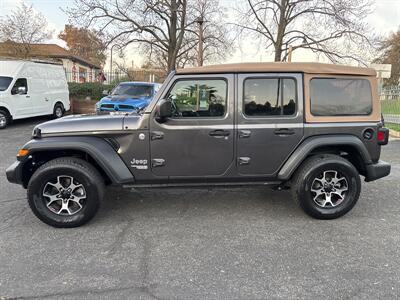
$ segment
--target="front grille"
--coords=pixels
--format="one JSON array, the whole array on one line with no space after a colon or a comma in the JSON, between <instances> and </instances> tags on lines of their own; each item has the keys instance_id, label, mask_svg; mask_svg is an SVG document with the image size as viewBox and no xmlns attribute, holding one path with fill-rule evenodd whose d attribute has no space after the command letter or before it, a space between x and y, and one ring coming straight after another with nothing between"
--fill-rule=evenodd
<instances>
[{"instance_id":1,"label":"front grille","mask_svg":"<svg viewBox=\"0 0 400 300\"><path fill-rule=\"evenodd\" d=\"M127 109L132 110L135 108L133 106L129 105L119 105L119 108L122 109Z\"/></svg>"},{"instance_id":2,"label":"front grille","mask_svg":"<svg viewBox=\"0 0 400 300\"><path fill-rule=\"evenodd\" d=\"M103 104L102 103L101 108L109 108L113 109L114 107L114 105L112 104Z\"/></svg>"}]
</instances>

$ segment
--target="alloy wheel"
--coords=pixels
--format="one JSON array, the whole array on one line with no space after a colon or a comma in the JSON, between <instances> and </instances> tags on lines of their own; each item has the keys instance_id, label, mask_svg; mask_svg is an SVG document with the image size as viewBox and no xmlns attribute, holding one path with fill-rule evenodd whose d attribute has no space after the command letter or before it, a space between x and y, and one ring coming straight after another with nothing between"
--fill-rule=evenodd
<instances>
[{"instance_id":1,"label":"alloy wheel","mask_svg":"<svg viewBox=\"0 0 400 300\"><path fill-rule=\"evenodd\" d=\"M68 216L73 215L79 212L84 206L84 201L86 198L86 191L83 185L81 184L71 176L62 175L58 176L56 180L50 181L45 184L42 194L46 201L46 205L49 210L58 215L64 215Z\"/></svg>"},{"instance_id":2,"label":"alloy wheel","mask_svg":"<svg viewBox=\"0 0 400 300\"><path fill-rule=\"evenodd\" d=\"M313 195L313 201L319 206L323 208L328 208L335 207L341 204L345 199L349 189L348 183L346 178L341 174L334 170L325 171L313 180L311 187L311 191Z\"/></svg>"},{"instance_id":3,"label":"alloy wheel","mask_svg":"<svg viewBox=\"0 0 400 300\"><path fill-rule=\"evenodd\" d=\"M1 128L5 127L7 123L7 119L5 115L1 114L0 115L0 128Z\"/></svg>"}]
</instances>

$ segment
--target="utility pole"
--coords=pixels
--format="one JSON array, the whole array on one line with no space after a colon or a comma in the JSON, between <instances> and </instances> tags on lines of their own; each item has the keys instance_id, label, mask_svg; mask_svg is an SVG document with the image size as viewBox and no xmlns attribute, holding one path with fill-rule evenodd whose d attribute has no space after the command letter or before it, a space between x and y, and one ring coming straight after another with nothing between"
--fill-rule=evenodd
<instances>
[{"instance_id":1,"label":"utility pole","mask_svg":"<svg viewBox=\"0 0 400 300\"><path fill-rule=\"evenodd\" d=\"M291 62L292 60L292 56L293 48L290 44L288 51L288 62Z\"/></svg>"},{"instance_id":2,"label":"utility pole","mask_svg":"<svg viewBox=\"0 0 400 300\"><path fill-rule=\"evenodd\" d=\"M195 21L198 23L199 27L199 37L198 54L198 66L203 66L203 33L204 27L203 29L204 20L202 16L201 16Z\"/></svg>"},{"instance_id":3,"label":"utility pole","mask_svg":"<svg viewBox=\"0 0 400 300\"><path fill-rule=\"evenodd\" d=\"M117 44L115 44L111 46L110 53L111 51L110 56L110 73L109 77L113 76L112 75L113 63L113 49L116 45L117 46L120 48L121 47ZM110 81L111 83L111 79L110 77Z\"/></svg>"}]
</instances>

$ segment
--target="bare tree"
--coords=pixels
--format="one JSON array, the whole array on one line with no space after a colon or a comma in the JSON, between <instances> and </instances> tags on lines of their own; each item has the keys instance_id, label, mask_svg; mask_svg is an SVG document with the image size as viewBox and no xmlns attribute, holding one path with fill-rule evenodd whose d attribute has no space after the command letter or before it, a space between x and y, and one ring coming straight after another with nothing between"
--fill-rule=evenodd
<instances>
[{"instance_id":1,"label":"bare tree","mask_svg":"<svg viewBox=\"0 0 400 300\"><path fill-rule=\"evenodd\" d=\"M187 18L187 0L173 0L169 1L147 0L138 1L134 0L117 0L113 1L95 0L75 0L74 6L67 10L71 22L77 22L86 27L94 27L108 36L108 44L117 43L123 46L136 42L145 44L152 48L156 48L166 54L167 59L167 64L166 69L169 71L174 69L176 64L176 60L182 48L182 43L184 36L185 29L189 26Z\"/></svg>"},{"instance_id":2,"label":"bare tree","mask_svg":"<svg viewBox=\"0 0 400 300\"><path fill-rule=\"evenodd\" d=\"M177 57L176 64L176 68L183 68L187 66L202 65L203 62L210 62L221 61L231 54L232 46L231 38L228 27L225 23L225 15L224 8L220 6L218 0L191 0L188 9L188 21L191 25L186 28L182 44L182 48ZM160 66L165 67L167 56L163 52L158 49L144 45L143 50L147 58L147 62L154 66ZM199 44L202 40L202 52L199 48ZM200 26L199 22L203 24Z\"/></svg>"},{"instance_id":3,"label":"bare tree","mask_svg":"<svg viewBox=\"0 0 400 300\"><path fill-rule=\"evenodd\" d=\"M165 68L167 72L173 70L179 65L183 65L187 62L193 61L192 57L198 42L196 27L196 20L199 13L196 9L196 2L213 2L218 4L218 0L198 0L194 1L182 0L171 0L167 1L153 0L116 0L112 1L96 0L75 0L74 5L66 11L70 17L70 21L82 26L91 27L105 33L109 44L117 43L122 47L126 46L131 43L139 43L149 61Z\"/></svg>"},{"instance_id":4,"label":"bare tree","mask_svg":"<svg viewBox=\"0 0 400 300\"><path fill-rule=\"evenodd\" d=\"M198 47L195 48L198 60L209 62L226 59L225 58L231 54L232 46L231 39L228 31L229 29L225 24L226 16L218 0L195 0L193 5L194 12L197 17L196 21L199 26L199 30L190 30L196 37L196 47L201 38L203 43L202 49L202 53L198 53L199 49ZM203 22L202 26L199 22Z\"/></svg>"},{"instance_id":5,"label":"bare tree","mask_svg":"<svg viewBox=\"0 0 400 300\"><path fill-rule=\"evenodd\" d=\"M32 5L28 6L23 1L19 6L9 14L0 19L0 40L11 42L10 45L14 46L16 53L24 57L28 57L31 49L31 44L39 43L51 38L52 31L48 29L48 24L44 16L33 9Z\"/></svg>"},{"instance_id":6,"label":"bare tree","mask_svg":"<svg viewBox=\"0 0 400 300\"><path fill-rule=\"evenodd\" d=\"M133 64L130 67L127 61L126 54L123 49L121 49L118 54L119 58L119 60L114 60L113 62L113 66L116 73L120 73L123 77L130 81L133 81L134 79Z\"/></svg>"},{"instance_id":7,"label":"bare tree","mask_svg":"<svg viewBox=\"0 0 400 300\"><path fill-rule=\"evenodd\" d=\"M334 63L345 60L355 60L362 63L365 57L359 52L360 48L372 48L371 37L368 37L370 30L364 21L366 16L371 13L372 7L371 0L247 0L247 8L240 10L240 15L243 22L237 24L241 31L251 32L265 41L265 48L274 48L274 61L283 61L287 59L289 45L293 50L300 49L308 49L316 53L324 55Z\"/></svg>"},{"instance_id":8,"label":"bare tree","mask_svg":"<svg viewBox=\"0 0 400 300\"><path fill-rule=\"evenodd\" d=\"M379 50L380 50L379 56L374 60L375 63L390 64L392 65L391 78L385 80L385 85L398 85L400 81L400 29L396 32L392 33L382 41L381 41Z\"/></svg>"}]
</instances>

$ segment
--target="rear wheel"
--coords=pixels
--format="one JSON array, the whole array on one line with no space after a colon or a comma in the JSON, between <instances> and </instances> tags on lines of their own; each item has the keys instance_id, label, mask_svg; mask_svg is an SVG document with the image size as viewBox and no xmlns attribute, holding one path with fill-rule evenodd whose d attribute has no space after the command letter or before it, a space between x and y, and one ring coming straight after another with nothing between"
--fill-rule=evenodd
<instances>
[{"instance_id":1,"label":"rear wheel","mask_svg":"<svg viewBox=\"0 0 400 300\"><path fill-rule=\"evenodd\" d=\"M47 224L56 227L76 227L84 224L93 218L98 209L104 193L104 180L96 169L91 165L85 161L77 158L59 158L48 162L40 167L32 176L28 185L28 201L31 208L35 215L41 220Z\"/></svg>"},{"instance_id":2,"label":"rear wheel","mask_svg":"<svg viewBox=\"0 0 400 300\"><path fill-rule=\"evenodd\" d=\"M361 183L358 171L348 160L336 155L318 155L308 159L300 166L293 179L292 188L293 197L303 210L312 217L320 219L333 219L342 216L351 210L358 200L361 189Z\"/></svg>"},{"instance_id":3,"label":"rear wheel","mask_svg":"<svg viewBox=\"0 0 400 300\"><path fill-rule=\"evenodd\" d=\"M4 110L0 109L0 129L2 129L6 128L10 121L10 116L8 112Z\"/></svg>"},{"instance_id":4,"label":"rear wheel","mask_svg":"<svg viewBox=\"0 0 400 300\"><path fill-rule=\"evenodd\" d=\"M65 112L64 106L60 103L57 103L54 107L53 113L53 117L55 118L59 118L63 117L63 116Z\"/></svg>"}]
</instances>

